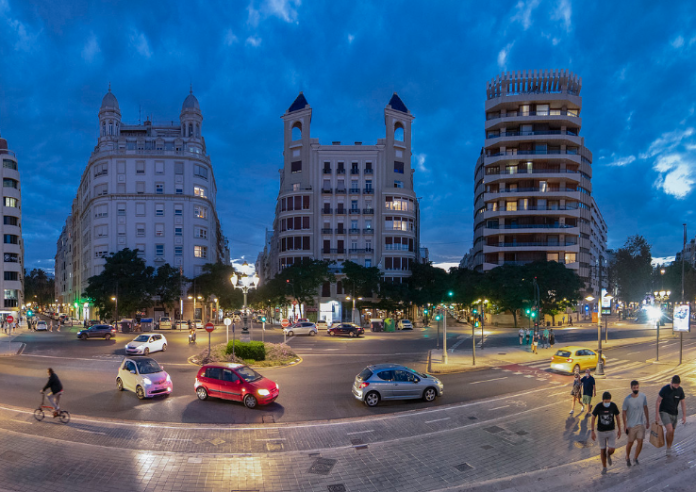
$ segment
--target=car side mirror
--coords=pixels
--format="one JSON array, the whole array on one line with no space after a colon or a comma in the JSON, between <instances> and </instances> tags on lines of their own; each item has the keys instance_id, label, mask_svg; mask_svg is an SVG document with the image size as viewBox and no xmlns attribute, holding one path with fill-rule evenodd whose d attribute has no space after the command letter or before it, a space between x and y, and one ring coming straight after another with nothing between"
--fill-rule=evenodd
<instances>
[{"instance_id":1,"label":"car side mirror","mask_svg":"<svg viewBox=\"0 0 696 492\"><path fill-rule=\"evenodd\" d=\"M417 378L412 382L417 383L421 382L419 381L421 380Z\"/></svg>"},{"instance_id":2,"label":"car side mirror","mask_svg":"<svg viewBox=\"0 0 696 492\"><path fill-rule=\"evenodd\" d=\"M134 370L130 370L131 375L132 374L136 374L136 371Z\"/></svg>"}]
</instances>

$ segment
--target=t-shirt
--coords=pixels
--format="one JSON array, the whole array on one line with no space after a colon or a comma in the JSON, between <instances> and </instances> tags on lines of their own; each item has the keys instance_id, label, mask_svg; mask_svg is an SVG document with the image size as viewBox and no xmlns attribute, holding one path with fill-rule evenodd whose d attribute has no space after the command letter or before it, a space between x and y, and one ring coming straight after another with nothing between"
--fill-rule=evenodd
<instances>
[{"instance_id":1,"label":"t-shirt","mask_svg":"<svg viewBox=\"0 0 696 492\"><path fill-rule=\"evenodd\" d=\"M678 407L680 402L686 398L683 390L681 387L677 388L672 388L671 384L669 384L660 389L659 395L662 399L659 408L659 412L664 412L673 415L678 415Z\"/></svg>"},{"instance_id":2,"label":"t-shirt","mask_svg":"<svg viewBox=\"0 0 696 492\"><path fill-rule=\"evenodd\" d=\"M593 394L593 388L595 385L595 379L591 376L584 376L581 380L583 387L583 395L592 396Z\"/></svg>"},{"instance_id":3,"label":"t-shirt","mask_svg":"<svg viewBox=\"0 0 696 492\"><path fill-rule=\"evenodd\" d=\"M598 418L597 425L597 431L602 432L615 430L614 416L620 414L618 407L614 402L610 403L609 407L605 407L603 403L596 405L592 413L594 416Z\"/></svg>"},{"instance_id":4,"label":"t-shirt","mask_svg":"<svg viewBox=\"0 0 696 492\"><path fill-rule=\"evenodd\" d=\"M645 394L640 391L636 397L634 397L630 394L626 397L623 403L622 410L626 412L626 426L631 427L645 425L646 423L644 413L644 407L647 406L647 399Z\"/></svg>"}]
</instances>

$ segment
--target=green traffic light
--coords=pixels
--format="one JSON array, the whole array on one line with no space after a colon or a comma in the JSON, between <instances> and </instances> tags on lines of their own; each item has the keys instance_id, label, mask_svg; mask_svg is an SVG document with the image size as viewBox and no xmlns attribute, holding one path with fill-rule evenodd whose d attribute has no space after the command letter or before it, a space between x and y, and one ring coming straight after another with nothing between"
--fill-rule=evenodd
<instances>
[{"instance_id":1,"label":"green traffic light","mask_svg":"<svg viewBox=\"0 0 696 492\"><path fill-rule=\"evenodd\" d=\"M34 316L33 315L33 314L32 310L28 310L27 312L27 316L30 317Z\"/></svg>"},{"instance_id":2,"label":"green traffic light","mask_svg":"<svg viewBox=\"0 0 696 492\"><path fill-rule=\"evenodd\" d=\"M478 314L478 313L477 309L474 309L473 312L473 314Z\"/></svg>"},{"instance_id":3,"label":"green traffic light","mask_svg":"<svg viewBox=\"0 0 696 492\"><path fill-rule=\"evenodd\" d=\"M454 295L453 291L449 291L448 294L449 297L452 297Z\"/></svg>"},{"instance_id":4,"label":"green traffic light","mask_svg":"<svg viewBox=\"0 0 696 492\"><path fill-rule=\"evenodd\" d=\"M480 327L480 323L479 321L475 321L475 325L474 323L475 328L476 328Z\"/></svg>"},{"instance_id":5,"label":"green traffic light","mask_svg":"<svg viewBox=\"0 0 696 492\"><path fill-rule=\"evenodd\" d=\"M261 320L264 324L266 322L266 318L265 316L261 318Z\"/></svg>"},{"instance_id":6,"label":"green traffic light","mask_svg":"<svg viewBox=\"0 0 696 492\"><path fill-rule=\"evenodd\" d=\"M525 311L527 312L525 313L529 315L531 311L532 310L528 309Z\"/></svg>"},{"instance_id":7,"label":"green traffic light","mask_svg":"<svg viewBox=\"0 0 696 492\"><path fill-rule=\"evenodd\" d=\"M535 318L536 316L536 312L532 312L531 315L532 318Z\"/></svg>"},{"instance_id":8,"label":"green traffic light","mask_svg":"<svg viewBox=\"0 0 696 492\"><path fill-rule=\"evenodd\" d=\"M424 309L423 311L425 315L426 314L427 316L428 312L428 309Z\"/></svg>"}]
</instances>

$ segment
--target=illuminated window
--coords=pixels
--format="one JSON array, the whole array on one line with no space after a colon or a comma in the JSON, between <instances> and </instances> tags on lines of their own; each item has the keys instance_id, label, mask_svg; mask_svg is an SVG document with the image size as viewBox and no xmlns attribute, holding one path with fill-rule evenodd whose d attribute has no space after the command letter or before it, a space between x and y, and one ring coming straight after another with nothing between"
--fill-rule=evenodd
<instances>
[{"instance_id":1,"label":"illuminated window","mask_svg":"<svg viewBox=\"0 0 696 492\"><path fill-rule=\"evenodd\" d=\"M194 195L202 198L206 198L207 196L207 191L205 187L199 186L194 186Z\"/></svg>"},{"instance_id":2,"label":"illuminated window","mask_svg":"<svg viewBox=\"0 0 696 492\"><path fill-rule=\"evenodd\" d=\"M194 246L194 256L197 258L207 258L207 247L203 246Z\"/></svg>"}]
</instances>

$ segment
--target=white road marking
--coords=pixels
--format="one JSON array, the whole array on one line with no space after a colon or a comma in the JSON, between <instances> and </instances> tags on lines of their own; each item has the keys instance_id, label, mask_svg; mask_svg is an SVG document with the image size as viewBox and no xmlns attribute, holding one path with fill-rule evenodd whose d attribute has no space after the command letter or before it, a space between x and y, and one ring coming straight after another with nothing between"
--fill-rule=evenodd
<instances>
[{"instance_id":1,"label":"white road marking","mask_svg":"<svg viewBox=\"0 0 696 492\"><path fill-rule=\"evenodd\" d=\"M178 441L192 441L192 439L176 438L164 438L161 440Z\"/></svg>"},{"instance_id":2,"label":"white road marking","mask_svg":"<svg viewBox=\"0 0 696 492\"><path fill-rule=\"evenodd\" d=\"M468 384L474 385L472 384L478 384L495 381L500 380L508 379L507 375L506 377L496 378L488 380L472 382Z\"/></svg>"},{"instance_id":3,"label":"white road marking","mask_svg":"<svg viewBox=\"0 0 696 492\"><path fill-rule=\"evenodd\" d=\"M373 430L367 430L363 431L358 431L346 433L346 435L353 435L371 433L375 431Z\"/></svg>"},{"instance_id":4,"label":"white road marking","mask_svg":"<svg viewBox=\"0 0 696 492\"><path fill-rule=\"evenodd\" d=\"M466 338L463 338L458 341L447 351L452 352L456 349L456 348L464 342L466 341ZM460 338L462 337L457 337Z\"/></svg>"},{"instance_id":5,"label":"white road marking","mask_svg":"<svg viewBox=\"0 0 696 492\"><path fill-rule=\"evenodd\" d=\"M427 424L443 421L450 420L450 417L445 417L447 418L443 418L427 421L424 422Z\"/></svg>"},{"instance_id":6,"label":"white road marking","mask_svg":"<svg viewBox=\"0 0 696 492\"><path fill-rule=\"evenodd\" d=\"M507 405L499 407L498 407L488 410L491 411L507 408L511 405Z\"/></svg>"},{"instance_id":7,"label":"white road marking","mask_svg":"<svg viewBox=\"0 0 696 492\"><path fill-rule=\"evenodd\" d=\"M524 375L524 377L528 378L532 378L535 376L531 375Z\"/></svg>"}]
</instances>

